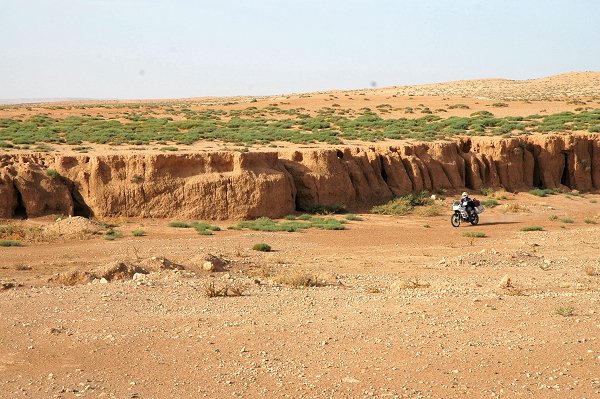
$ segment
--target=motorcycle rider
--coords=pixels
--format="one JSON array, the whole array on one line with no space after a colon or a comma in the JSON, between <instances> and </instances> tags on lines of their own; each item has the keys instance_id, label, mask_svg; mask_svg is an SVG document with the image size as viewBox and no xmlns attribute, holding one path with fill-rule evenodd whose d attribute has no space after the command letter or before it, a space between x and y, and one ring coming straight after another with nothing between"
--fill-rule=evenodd
<instances>
[{"instance_id":1,"label":"motorcycle rider","mask_svg":"<svg viewBox=\"0 0 600 399\"><path fill-rule=\"evenodd\" d=\"M462 198L460 202L461 206L464 206L469 217L470 218L471 217L474 210L474 205L473 200L469 197L467 192L463 192L462 194Z\"/></svg>"}]
</instances>

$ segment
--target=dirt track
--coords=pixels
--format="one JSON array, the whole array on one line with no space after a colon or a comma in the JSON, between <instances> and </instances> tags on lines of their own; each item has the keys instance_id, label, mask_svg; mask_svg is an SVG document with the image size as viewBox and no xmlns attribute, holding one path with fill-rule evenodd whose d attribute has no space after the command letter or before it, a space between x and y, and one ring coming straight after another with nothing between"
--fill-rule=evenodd
<instances>
[{"instance_id":1,"label":"dirt track","mask_svg":"<svg viewBox=\"0 0 600 399\"><path fill-rule=\"evenodd\" d=\"M449 213L438 217L362 215L366 220L350 222L346 231L307 231L300 233L271 233L223 230L212 236L199 236L193 231L167 227L168 221L147 220L127 221L117 229L127 236L111 242L100 238L42 243L2 249L0 280L24 284L16 288L0 291L0 347L0 397L113 397L117 398L210 397L391 397L417 398L482 397L591 398L600 393L599 291L600 285L599 232L597 225L584 223L584 218L600 222L599 195L535 197L526 193L500 201L502 205L483 214L481 226L450 227ZM71 286L46 283L49 276L73 268L88 270L115 260L135 261L159 255L189 267L184 271L164 271L139 279ZM297 289L273 283L267 272L292 269L318 274L326 286ZM196 254L214 253L231 262L225 272L208 273L188 265ZM217 286L234 281L247 285L242 297L206 298L203 288L212 280ZM248 249L257 242L268 242L275 251L265 254ZM518 203L528 207L528 213L502 212L503 206ZM497 289L498 282L508 273L513 288ZM522 226L543 225L544 232L520 232ZM466 231L486 232L487 238L464 238ZM140 227L147 233L146 237L132 237L130 231ZM575 219L573 224L549 220L550 216ZM573 316L557 315L558 308L572 308ZM49 218L25 222L48 224ZM402 288L416 283L420 288Z\"/></svg>"}]
</instances>

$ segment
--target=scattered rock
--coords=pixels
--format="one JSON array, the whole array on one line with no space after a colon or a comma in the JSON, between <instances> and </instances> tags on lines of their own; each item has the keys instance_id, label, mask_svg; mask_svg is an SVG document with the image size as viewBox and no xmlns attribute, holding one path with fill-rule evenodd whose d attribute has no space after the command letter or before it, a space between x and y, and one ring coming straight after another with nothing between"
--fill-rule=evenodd
<instances>
[{"instance_id":1,"label":"scattered rock","mask_svg":"<svg viewBox=\"0 0 600 399\"><path fill-rule=\"evenodd\" d=\"M215 265L214 263L210 261L205 261L203 265L203 270L208 271L210 272L215 271Z\"/></svg>"},{"instance_id":2,"label":"scattered rock","mask_svg":"<svg viewBox=\"0 0 600 399\"><path fill-rule=\"evenodd\" d=\"M502 278L496 288L505 289L512 287L512 283L510 278L508 274Z\"/></svg>"},{"instance_id":3,"label":"scattered rock","mask_svg":"<svg viewBox=\"0 0 600 399\"><path fill-rule=\"evenodd\" d=\"M130 279L137 273L142 273L147 274L148 272L143 268L139 266L131 265L125 264L127 263L117 261L98 268L94 270L94 274L100 279L100 283L103 283L103 278L107 283L108 281Z\"/></svg>"},{"instance_id":4,"label":"scattered rock","mask_svg":"<svg viewBox=\"0 0 600 399\"><path fill-rule=\"evenodd\" d=\"M75 285L93 283L106 283L110 281L117 280L131 279L135 273L148 273L146 270L138 266L128 265L123 262L113 262L103 266L99 267L91 271L72 270L64 273L58 273L49 278L48 282L56 283L64 285Z\"/></svg>"},{"instance_id":5,"label":"scattered rock","mask_svg":"<svg viewBox=\"0 0 600 399\"><path fill-rule=\"evenodd\" d=\"M87 271L76 270L72 270L64 273L58 273L49 278L48 282L71 286L75 285L91 283L97 277L94 273Z\"/></svg>"},{"instance_id":6,"label":"scattered rock","mask_svg":"<svg viewBox=\"0 0 600 399\"><path fill-rule=\"evenodd\" d=\"M145 269L150 272L159 272L163 270L184 270L185 268L184 266L173 262L168 259L164 257L156 257L155 256L146 259L141 262L141 266Z\"/></svg>"},{"instance_id":7,"label":"scattered rock","mask_svg":"<svg viewBox=\"0 0 600 399\"><path fill-rule=\"evenodd\" d=\"M220 272L224 271L228 263L228 261L220 257L210 254L196 256L190 259L190 263L194 266L200 268L205 271L212 272Z\"/></svg>"},{"instance_id":8,"label":"scattered rock","mask_svg":"<svg viewBox=\"0 0 600 399\"><path fill-rule=\"evenodd\" d=\"M390 285L390 289L395 290L411 289L418 288L425 288L430 287L430 284L426 283L422 283L417 279L413 279L415 280L399 280L395 282Z\"/></svg>"},{"instance_id":9,"label":"scattered rock","mask_svg":"<svg viewBox=\"0 0 600 399\"><path fill-rule=\"evenodd\" d=\"M66 328L62 326L58 326L60 327L53 327L49 328L44 331L46 334L57 335L61 334L66 332Z\"/></svg>"}]
</instances>

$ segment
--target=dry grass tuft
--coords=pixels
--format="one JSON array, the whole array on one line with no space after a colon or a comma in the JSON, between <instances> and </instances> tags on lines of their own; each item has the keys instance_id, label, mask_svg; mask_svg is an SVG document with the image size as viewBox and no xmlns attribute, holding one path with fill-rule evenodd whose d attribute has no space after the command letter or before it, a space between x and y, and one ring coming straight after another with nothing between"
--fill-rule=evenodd
<instances>
[{"instance_id":1,"label":"dry grass tuft","mask_svg":"<svg viewBox=\"0 0 600 399\"><path fill-rule=\"evenodd\" d=\"M555 308L555 313L564 317L569 317L574 315L575 308L574 310L574 308L569 306L570 307L560 307L556 309Z\"/></svg>"},{"instance_id":2,"label":"dry grass tuft","mask_svg":"<svg viewBox=\"0 0 600 399\"><path fill-rule=\"evenodd\" d=\"M495 191L491 194L491 197L500 200L504 200L509 198L509 193L506 191L502 189L501 190Z\"/></svg>"},{"instance_id":3,"label":"dry grass tuft","mask_svg":"<svg viewBox=\"0 0 600 399\"><path fill-rule=\"evenodd\" d=\"M244 284L238 283L230 284L226 284L222 286L217 286L214 282L210 282L204 286L203 290L205 295L210 298L219 297L228 297L242 296L246 288Z\"/></svg>"},{"instance_id":4,"label":"dry grass tuft","mask_svg":"<svg viewBox=\"0 0 600 399\"><path fill-rule=\"evenodd\" d=\"M28 227L12 224L6 225L0 225L0 239L5 240L9 240L38 243L39 242L46 242L51 241L51 238L45 234L43 228L38 226Z\"/></svg>"},{"instance_id":5,"label":"dry grass tuft","mask_svg":"<svg viewBox=\"0 0 600 399\"><path fill-rule=\"evenodd\" d=\"M274 268L270 266L266 266L262 265L264 266L252 267L244 271L244 274L249 277L256 278L269 278L276 274Z\"/></svg>"},{"instance_id":6,"label":"dry grass tuft","mask_svg":"<svg viewBox=\"0 0 600 399\"><path fill-rule=\"evenodd\" d=\"M500 210L504 213L527 213L531 212L528 207L516 203L514 204L507 205Z\"/></svg>"},{"instance_id":7,"label":"dry grass tuft","mask_svg":"<svg viewBox=\"0 0 600 399\"><path fill-rule=\"evenodd\" d=\"M431 205L430 205L417 208L417 209L416 213L420 216L429 217L434 217L439 216L443 214L445 210L439 205L435 204Z\"/></svg>"},{"instance_id":8,"label":"dry grass tuft","mask_svg":"<svg viewBox=\"0 0 600 399\"><path fill-rule=\"evenodd\" d=\"M308 287L319 286L319 281L315 275L302 270L296 269L291 269L280 272L272 276L272 281L276 284L285 285L290 286L295 288Z\"/></svg>"},{"instance_id":9,"label":"dry grass tuft","mask_svg":"<svg viewBox=\"0 0 600 399\"><path fill-rule=\"evenodd\" d=\"M244 293L246 289L245 285L241 283L234 283L228 287L228 296L243 296Z\"/></svg>"}]
</instances>

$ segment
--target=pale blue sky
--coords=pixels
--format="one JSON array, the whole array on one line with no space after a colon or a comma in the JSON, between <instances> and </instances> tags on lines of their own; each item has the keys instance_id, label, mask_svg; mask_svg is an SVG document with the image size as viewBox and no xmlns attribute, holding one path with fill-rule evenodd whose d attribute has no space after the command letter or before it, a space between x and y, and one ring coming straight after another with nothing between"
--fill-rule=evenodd
<instances>
[{"instance_id":1,"label":"pale blue sky","mask_svg":"<svg viewBox=\"0 0 600 399\"><path fill-rule=\"evenodd\" d=\"M213 1L171 0L0 0L0 98L65 97L105 98L165 98L213 95L255 95L369 87L371 80L379 86L400 85L486 77L531 78L571 71L600 70L600 1L592 0L430 0L397 1L387 0L217 0Z\"/></svg>"}]
</instances>

